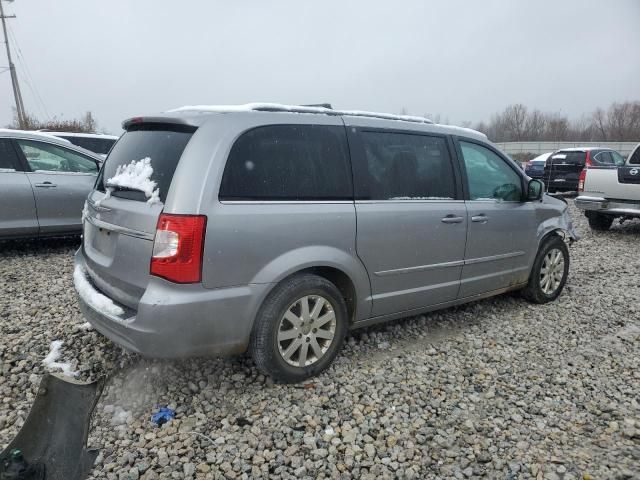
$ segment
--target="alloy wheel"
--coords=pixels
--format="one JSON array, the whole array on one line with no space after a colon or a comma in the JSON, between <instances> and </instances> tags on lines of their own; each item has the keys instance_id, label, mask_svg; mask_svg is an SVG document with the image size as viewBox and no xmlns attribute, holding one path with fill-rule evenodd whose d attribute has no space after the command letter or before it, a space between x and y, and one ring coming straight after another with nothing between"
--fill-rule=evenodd
<instances>
[{"instance_id":1,"label":"alloy wheel","mask_svg":"<svg viewBox=\"0 0 640 480\"><path fill-rule=\"evenodd\" d=\"M293 302L286 311L279 323L277 334L278 350L283 360L294 367L304 367L314 364L323 357L330 347L335 337L336 323L336 316L333 306L326 298L316 295L307 295Z\"/></svg>"}]
</instances>

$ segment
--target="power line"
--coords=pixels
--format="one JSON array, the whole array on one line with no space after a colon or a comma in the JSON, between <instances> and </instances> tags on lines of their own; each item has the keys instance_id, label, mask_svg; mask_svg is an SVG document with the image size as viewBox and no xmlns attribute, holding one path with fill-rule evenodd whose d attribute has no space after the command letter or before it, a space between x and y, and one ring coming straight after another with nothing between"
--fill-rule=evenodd
<instances>
[{"instance_id":1,"label":"power line","mask_svg":"<svg viewBox=\"0 0 640 480\"><path fill-rule=\"evenodd\" d=\"M14 65L11 58L11 53L7 31L6 18L15 18L15 15L5 16L2 4L2 0L0 0L0 18L3 28L7 56L11 77L14 96L18 118L19 127L24 129L26 126L26 115L18 81Z\"/></svg>"},{"instance_id":2,"label":"power line","mask_svg":"<svg viewBox=\"0 0 640 480\"><path fill-rule=\"evenodd\" d=\"M23 54L15 33L11 27L8 27L9 35L11 36L15 46L15 50L17 54L17 58L20 60L24 74L25 80L31 91L34 97L39 103L42 110L46 118L50 120L51 118L46 107L46 105L41 96L37 88L29 67Z\"/></svg>"}]
</instances>

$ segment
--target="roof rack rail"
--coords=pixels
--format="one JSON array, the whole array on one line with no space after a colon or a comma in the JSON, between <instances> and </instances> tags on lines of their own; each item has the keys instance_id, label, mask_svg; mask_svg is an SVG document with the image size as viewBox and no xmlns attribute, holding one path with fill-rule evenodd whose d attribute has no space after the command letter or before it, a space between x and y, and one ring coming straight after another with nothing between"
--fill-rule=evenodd
<instances>
[{"instance_id":1,"label":"roof rack rail","mask_svg":"<svg viewBox=\"0 0 640 480\"><path fill-rule=\"evenodd\" d=\"M185 106L170 110L164 113L191 112L210 113L228 113L254 111L277 112L306 113L331 115L342 116L353 116L375 118L419 123L434 124L431 120L422 117L405 115L352 110L335 110L329 107L324 106L302 105L288 105L273 103L250 103L243 105L207 105Z\"/></svg>"}]
</instances>

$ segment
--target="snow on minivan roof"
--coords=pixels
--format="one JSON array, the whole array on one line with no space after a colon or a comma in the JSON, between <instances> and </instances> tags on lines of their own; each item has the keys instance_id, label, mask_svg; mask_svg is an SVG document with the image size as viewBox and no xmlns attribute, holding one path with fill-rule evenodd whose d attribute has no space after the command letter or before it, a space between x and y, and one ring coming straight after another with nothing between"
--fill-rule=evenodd
<instances>
[{"instance_id":1,"label":"snow on minivan roof","mask_svg":"<svg viewBox=\"0 0 640 480\"><path fill-rule=\"evenodd\" d=\"M274 103L249 103L240 105L192 105L179 107L174 109L168 110L162 113L227 113L250 112L260 111L267 112L308 113L341 116L353 116L410 122L436 125L429 119L420 116L402 115L386 113L355 110L338 110L321 106L290 105ZM488 137L483 133L469 128L447 125L440 125L452 130L481 136L485 139Z\"/></svg>"}]
</instances>

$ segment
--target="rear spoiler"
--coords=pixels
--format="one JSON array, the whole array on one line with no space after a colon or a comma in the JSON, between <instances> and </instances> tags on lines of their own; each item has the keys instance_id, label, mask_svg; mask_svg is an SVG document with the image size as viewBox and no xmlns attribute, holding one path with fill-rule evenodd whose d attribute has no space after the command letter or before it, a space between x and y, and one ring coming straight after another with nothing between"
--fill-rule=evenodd
<instances>
[{"instance_id":1,"label":"rear spoiler","mask_svg":"<svg viewBox=\"0 0 640 480\"><path fill-rule=\"evenodd\" d=\"M132 126L141 125L164 125L177 126L190 127L194 130L200 126L201 122L196 122L194 118L186 117L149 116L143 117L139 116L130 118L122 122L122 128L125 130L129 130Z\"/></svg>"}]
</instances>

